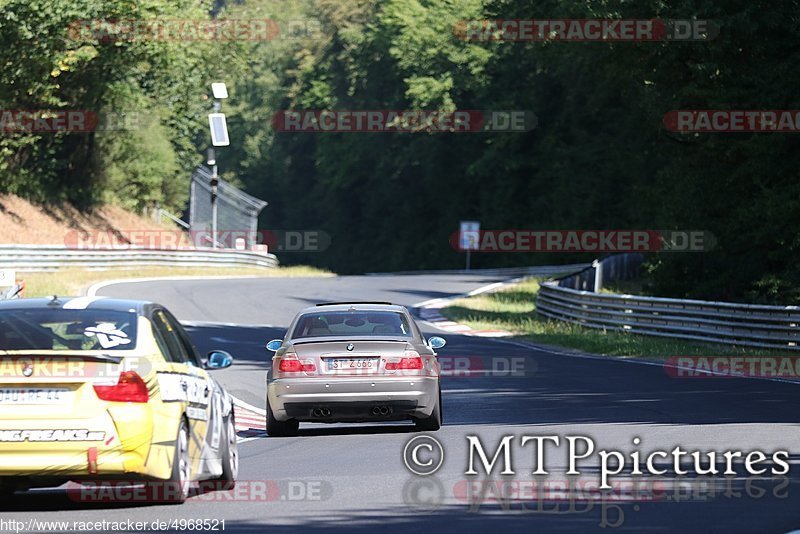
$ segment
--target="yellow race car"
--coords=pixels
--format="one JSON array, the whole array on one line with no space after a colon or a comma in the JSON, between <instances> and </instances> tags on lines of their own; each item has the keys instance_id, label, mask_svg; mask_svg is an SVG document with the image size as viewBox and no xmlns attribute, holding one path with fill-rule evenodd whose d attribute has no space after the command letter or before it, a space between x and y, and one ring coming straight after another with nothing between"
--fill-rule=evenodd
<instances>
[{"instance_id":1,"label":"yellow race car","mask_svg":"<svg viewBox=\"0 0 800 534\"><path fill-rule=\"evenodd\" d=\"M229 367L233 359L224 351L213 351L202 360L182 327L169 311L155 303L97 297L53 298L0 301L0 494L31 488L59 486L70 480L83 484L107 481L142 484L153 489L146 498L166 502L184 502L194 482L214 479L213 489L232 489L239 468L232 398L207 370Z\"/></svg>"}]
</instances>

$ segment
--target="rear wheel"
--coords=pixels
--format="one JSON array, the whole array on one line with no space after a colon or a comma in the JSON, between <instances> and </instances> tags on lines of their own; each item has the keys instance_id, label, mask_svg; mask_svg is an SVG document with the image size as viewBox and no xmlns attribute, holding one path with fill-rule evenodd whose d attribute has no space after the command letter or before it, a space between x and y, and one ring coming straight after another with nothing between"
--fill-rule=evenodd
<instances>
[{"instance_id":1,"label":"rear wheel","mask_svg":"<svg viewBox=\"0 0 800 534\"><path fill-rule=\"evenodd\" d=\"M439 430L442 424L441 395L441 388L439 388L437 399L432 412L430 416L416 420L415 425L416 429L422 431L435 431Z\"/></svg>"},{"instance_id":2,"label":"rear wheel","mask_svg":"<svg viewBox=\"0 0 800 534\"><path fill-rule=\"evenodd\" d=\"M4 499L12 497L16 491L23 491L27 489L26 485L23 483L25 479L20 479L9 477L0 477L0 498Z\"/></svg>"},{"instance_id":3,"label":"rear wheel","mask_svg":"<svg viewBox=\"0 0 800 534\"><path fill-rule=\"evenodd\" d=\"M189 495L190 481L190 474L191 468L189 454L189 443L190 439L188 423L183 417L180 423L176 440L172 466L172 473L170 478L166 481L153 482L150 486L154 489L153 496L154 500L167 503L178 504L185 502Z\"/></svg>"},{"instance_id":4,"label":"rear wheel","mask_svg":"<svg viewBox=\"0 0 800 534\"><path fill-rule=\"evenodd\" d=\"M299 422L296 420L278 421L274 416L270 406L268 393L267 395L266 405L267 427L267 434L272 437L287 437L296 435L299 429Z\"/></svg>"},{"instance_id":5,"label":"rear wheel","mask_svg":"<svg viewBox=\"0 0 800 534\"><path fill-rule=\"evenodd\" d=\"M234 416L232 411L227 420L223 440L220 449L220 457L222 464L222 474L218 479L218 489L223 491L234 489L239 467L238 447Z\"/></svg>"}]
</instances>

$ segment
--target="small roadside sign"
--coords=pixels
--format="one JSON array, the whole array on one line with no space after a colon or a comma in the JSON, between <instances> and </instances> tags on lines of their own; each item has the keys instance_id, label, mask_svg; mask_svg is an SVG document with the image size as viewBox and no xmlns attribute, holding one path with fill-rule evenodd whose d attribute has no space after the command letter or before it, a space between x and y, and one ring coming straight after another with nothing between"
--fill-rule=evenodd
<instances>
[{"instance_id":1,"label":"small roadside sign","mask_svg":"<svg viewBox=\"0 0 800 534\"><path fill-rule=\"evenodd\" d=\"M479 250L480 240L480 221L460 221L459 242L459 246L461 250L466 251L466 270L470 271L470 255L472 250Z\"/></svg>"},{"instance_id":2,"label":"small roadside sign","mask_svg":"<svg viewBox=\"0 0 800 534\"><path fill-rule=\"evenodd\" d=\"M480 221L461 221L460 226L459 241L461 250L478 250L480 241Z\"/></svg>"},{"instance_id":3,"label":"small roadside sign","mask_svg":"<svg viewBox=\"0 0 800 534\"><path fill-rule=\"evenodd\" d=\"M208 116L212 142L212 146L229 146L230 142L227 127L225 114L221 113L210 113Z\"/></svg>"}]
</instances>

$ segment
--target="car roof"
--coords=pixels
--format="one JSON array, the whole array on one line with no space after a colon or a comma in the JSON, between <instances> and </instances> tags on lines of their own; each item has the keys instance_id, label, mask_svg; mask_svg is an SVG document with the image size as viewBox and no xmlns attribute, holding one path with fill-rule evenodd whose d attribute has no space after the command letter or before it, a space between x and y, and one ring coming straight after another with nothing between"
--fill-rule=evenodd
<instances>
[{"instance_id":1,"label":"car roof","mask_svg":"<svg viewBox=\"0 0 800 534\"><path fill-rule=\"evenodd\" d=\"M41 298L31 298L0 300L0 311L7 310L26 310L56 308L71 309L84 309L134 312L141 315L146 306L153 304L151 302L103 297L60 297L52 296Z\"/></svg>"},{"instance_id":2,"label":"car roof","mask_svg":"<svg viewBox=\"0 0 800 534\"><path fill-rule=\"evenodd\" d=\"M325 304L308 307L300 311L298 315L309 314L318 314L328 312L355 311L382 311L408 313L408 311L404 306L387 303L365 302L354 302L350 303L339 303Z\"/></svg>"}]
</instances>

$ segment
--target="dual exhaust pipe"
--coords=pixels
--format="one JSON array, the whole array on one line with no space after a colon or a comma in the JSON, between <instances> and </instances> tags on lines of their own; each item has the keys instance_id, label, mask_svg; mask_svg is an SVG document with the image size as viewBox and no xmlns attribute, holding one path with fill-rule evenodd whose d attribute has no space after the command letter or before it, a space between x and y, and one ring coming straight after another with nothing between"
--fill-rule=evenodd
<instances>
[{"instance_id":1,"label":"dual exhaust pipe","mask_svg":"<svg viewBox=\"0 0 800 534\"><path fill-rule=\"evenodd\" d=\"M331 410L327 408L314 408L312 411L312 415L315 417L329 417L331 414Z\"/></svg>"},{"instance_id":2,"label":"dual exhaust pipe","mask_svg":"<svg viewBox=\"0 0 800 534\"><path fill-rule=\"evenodd\" d=\"M376 406L372 408L371 413L374 416L386 416L392 414L392 409L387 406ZM312 409L312 415L317 418L325 418L330 417L332 412L329 408L321 407Z\"/></svg>"},{"instance_id":3,"label":"dual exhaust pipe","mask_svg":"<svg viewBox=\"0 0 800 534\"><path fill-rule=\"evenodd\" d=\"M377 416L385 416L390 414L391 413L391 409L389 407L385 406L375 406L372 410L372 415Z\"/></svg>"}]
</instances>

